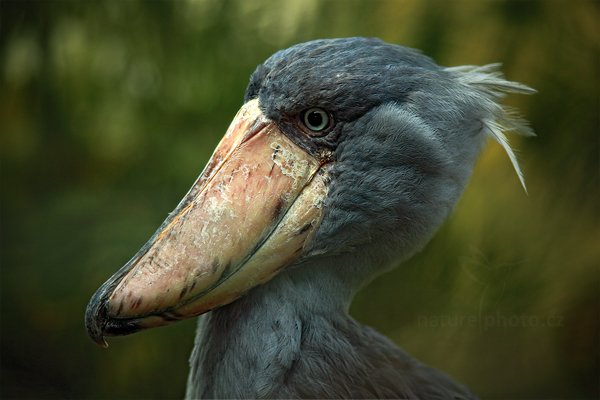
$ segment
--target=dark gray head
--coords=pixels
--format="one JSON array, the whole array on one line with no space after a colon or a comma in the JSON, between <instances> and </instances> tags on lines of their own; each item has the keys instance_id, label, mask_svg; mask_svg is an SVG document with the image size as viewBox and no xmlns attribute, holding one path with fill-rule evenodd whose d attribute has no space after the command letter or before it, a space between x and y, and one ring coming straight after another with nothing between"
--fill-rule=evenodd
<instances>
[{"instance_id":1,"label":"dark gray head","mask_svg":"<svg viewBox=\"0 0 600 400\"><path fill-rule=\"evenodd\" d=\"M395 260L408 257L425 244L452 209L463 190L486 138L492 135L507 151L521 179L521 174L503 133L504 129L531 133L520 120L510 116L499 103L506 92L531 93L531 88L504 79L495 66L443 68L417 51L374 39L350 38L312 41L276 53L254 71L245 95L245 103L200 178L146 246L96 293L88 309L88 330L98 342L105 335L123 334L199 314L231 302L255 286L269 280L283 268L301 268L308 263L336 256L357 259L343 274L358 282L364 281Z\"/></svg>"},{"instance_id":2,"label":"dark gray head","mask_svg":"<svg viewBox=\"0 0 600 400\"><path fill-rule=\"evenodd\" d=\"M285 134L301 143L309 142L304 148L332 151L331 186L326 200L323 220L306 255L313 253L329 255L371 249L381 258L383 249L388 256L406 258L425 243L450 212L460 195L471 173L473 164L487 137L491 134L502 138L503 124L529 134L524 124L511 120L496 102L507 92L532 92L529 88L503 79L494 66L480 67L442 68L418 51L371 38L343 38L302 43L274 54L253 73L244 100L258 98L264 115L278 123ZM302 119L305 111L315 107L325 110L332 122L327 131L307 137Z\"/></svg>"}]
</instances>

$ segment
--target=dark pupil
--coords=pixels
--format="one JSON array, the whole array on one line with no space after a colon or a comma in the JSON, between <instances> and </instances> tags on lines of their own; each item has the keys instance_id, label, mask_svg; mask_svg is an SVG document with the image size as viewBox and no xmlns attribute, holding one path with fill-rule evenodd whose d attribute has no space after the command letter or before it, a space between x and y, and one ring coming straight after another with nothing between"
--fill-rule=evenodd
<instances>
[{"instance_id":1,"label":"dark pupil","mask_svg":"<svg viewBox=\"0 0 600 400\"><path fill-rule=\"evenodd\" d=\"M323 117L321 113L315 111L311 112L310 112L307 118L307 120L311 127L319 128L323 122Z\"/></svg>"}]
</instances>

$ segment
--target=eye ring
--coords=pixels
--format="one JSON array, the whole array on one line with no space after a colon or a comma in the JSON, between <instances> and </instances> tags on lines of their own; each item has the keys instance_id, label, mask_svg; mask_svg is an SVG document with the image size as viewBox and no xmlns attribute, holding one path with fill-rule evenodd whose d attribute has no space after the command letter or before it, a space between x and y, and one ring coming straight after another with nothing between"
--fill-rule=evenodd
<instances>
[{"instance_id":1,"label":"eye ring","mask_svg":"<svg viewBox=\"0 0 600 400\"><path fill-rule=\"evenodd\" d=\"M321 133L330 127L332 119L326 111L320 108L316 107L312 107L303 112L301 118L302 122L306 128L313 132L317 133Z\"/></svg>"}]
</instances>

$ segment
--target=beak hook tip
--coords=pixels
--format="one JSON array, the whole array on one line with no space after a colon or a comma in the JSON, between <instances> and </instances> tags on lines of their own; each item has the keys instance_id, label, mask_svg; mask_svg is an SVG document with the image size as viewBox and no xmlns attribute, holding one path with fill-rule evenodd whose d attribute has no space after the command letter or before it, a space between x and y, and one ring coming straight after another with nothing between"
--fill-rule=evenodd
<instances>
[{"instance_id":1,"label":"beak hook tip","mask_svg":"<svg viewBox=\"0 0 600 400\"><path fill-rule=\"evenodd\" d=\"M85 316L85 327L90 338L98 345L103 348L108 348L108 344L104 337L104 331L108 321L106 305L103 299L104 287L101 287L94 295L88 304Z\"/></svg>"},{"instance_id":2,"label":"beak hook tip","mask_svg":"<svg viewBox=\"0 0 600 400\"><path fill-rule=\"evenodd\" d=\"M100 338L93 339L98 346L104 349L107 349L109 346L107 342L103 336L98 337Z\"/></svg>"}]
</instances>

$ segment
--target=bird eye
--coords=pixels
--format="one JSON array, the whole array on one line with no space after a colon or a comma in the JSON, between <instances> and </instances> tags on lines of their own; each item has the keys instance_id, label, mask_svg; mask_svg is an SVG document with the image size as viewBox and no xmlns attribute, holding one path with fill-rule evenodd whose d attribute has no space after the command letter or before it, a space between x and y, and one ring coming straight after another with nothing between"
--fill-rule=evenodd
<instances>
[{"instance_id":1,"label":"bird eye","mask_svg":"<svg viewBox=\"0 0 600 400\"><path fill-rule=\"evenodd\" d=\"M302 120L305 126L310 130L314 132L320 132L324 130L329 127L330 123L330 118L327 112L320 108L310 108L304 112Z\"/></svg>"}]
</instances>

